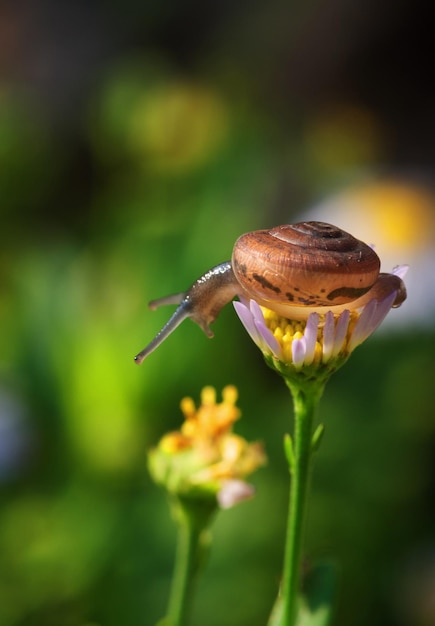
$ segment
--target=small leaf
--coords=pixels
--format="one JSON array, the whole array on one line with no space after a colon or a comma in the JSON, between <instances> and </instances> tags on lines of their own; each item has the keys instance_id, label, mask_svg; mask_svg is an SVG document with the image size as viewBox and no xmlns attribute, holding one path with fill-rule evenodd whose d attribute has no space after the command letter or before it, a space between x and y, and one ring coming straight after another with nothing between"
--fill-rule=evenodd
<instances>
[{"instance_id":1,"label":"small leaf","mask_svg":"<svg viewBox=\"0 0 435 626\"><path fill-rule=\"evenodd\" d=\"M313 453L314 452L315 452L319 449L321 441L322 441L325 429L325 428L324 424L319 424L314 433L312 437L311 445Z\"/></svg>"},{"instance_id":2,"label":"small leaf","mask_svg":"<svg viewBox=\"0 0 435 626\"><path fill-rule=\"evenodd\" d=\"M304 590L297 621L297 626L330 626L332 618L333 607L337 584L337 567L332 563L323 563L316 566L308 575L305 581Z\"/></svg>"},{"instance_id":3,"label":"small leaf","mask_svg":"<svg viewBox=\"0 0 435 626\"><path fill-rule=\"evenodd\" d=\"M278 596L274 604L267 626L281 626L282 616L282 598L279 593Z\"/></svg>"},{"instance_id":4,"label":"small leaf","mask_svg":"<svg viewBox=\"0 0 435 626\"><path fill-rule=\"evenodd\" d=\"M286 434L284 438L284 449L291 473L293 473L295 464L295 457L293 447L292 439L290 435Z\"/></svg>"}]
</instances>

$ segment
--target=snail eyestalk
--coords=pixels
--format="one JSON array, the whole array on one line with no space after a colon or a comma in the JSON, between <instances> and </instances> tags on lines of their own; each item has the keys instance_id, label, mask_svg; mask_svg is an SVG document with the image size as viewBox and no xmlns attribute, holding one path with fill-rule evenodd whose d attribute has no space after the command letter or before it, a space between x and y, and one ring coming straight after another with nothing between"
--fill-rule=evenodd
<instances>
[{"instance_id":1,"label":"snail eyestalk","mask_svg":"<svg viewBox=\"0 0 435 626\"><path fill-rule=\"evenodd\" d=\"M134 359L137 364L141 364L147 356L157 348L186 318L190 317L204 332L210 338L214 336L210 326L217 318L222 308L234 298L240 291L238 283L234 275L229 261L214 267L194 282L187 292L167 296L150 302L149 307L154 310L162 305L173 304L179 305L173 315L157 335Z\"/></svg>"},{"instance_id":2,"label":"snail eyestalk","mask_svg":"<svg viewBox=\"0 0 435 626\"><path fill-rule=\"evenodd\" d=\"M157 299L153 300L148 303L148 307L153 311L160 307L160 306L177 304L178 306L183 300L186 294L182 293L177 293Z\"/></svg>"},{"instance_id":3,"label":"snail eyestalk","mask_svg":"<svg viewBox=\"0 0 435 626\"><path fill-rule=\"evenodd\" d=\"M177 309L165 325L148 345L134 357L134 360L139 366L148 355L161 345L161 344L185 319L190 316L189 310L186 305L186 301L184 300ZM166 302L167 298L161 298L163 299L152 301L154 302L149 304L151 308L156 308L162 304L170 303L171 302ZM161 301L165 299L165 303Z\"/></svg>"}]
</instances>

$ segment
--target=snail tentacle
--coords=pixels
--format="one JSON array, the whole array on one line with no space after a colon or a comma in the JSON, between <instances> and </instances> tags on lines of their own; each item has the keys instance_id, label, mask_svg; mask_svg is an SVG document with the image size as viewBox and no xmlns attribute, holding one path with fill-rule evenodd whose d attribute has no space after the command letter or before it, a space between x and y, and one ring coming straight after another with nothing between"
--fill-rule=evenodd
<instances>
[{"instance_id":1,"label":"snail tentacle","mask_svg":"<svg viewBox=\"0 0 435 626\"><path fill-rule=\"evenodd\" d=\"M149 302L148 307L152 310L156 310L158 307L166 305L179 304L184 300L185 294L184 292L180 293L174 294L162 297Z\"/></svg>"},{"instance_id":2,"label":"snail tentacle","mask_svg":"<svg viewBox=\"0 0 435 626\"><path fill-rule=\"evenodd\" d=\"M164 297L150 302L149 306L154 309L161 305L170 304L180 304L166 324L156 336L134 359L137 364L141 364L146 357L154 350L188 317L198 324L208 337L214 337L210 326L216 319L222 308L236 296L241 290L232 270L231 262L227 261L212 268L194 282L187 292Z\"/></svg>"},{"instance_id":3,"label":"snail tentacle","mask_svg":"<svg viewBox=\"0 0 435 626\"><path fill-rule=\"evenodd\" d=\"M168 321L149 344L133 358L137 364L141 364L146 357L158 347L159 347L164 340L190 315L188 307L185 301L183 301Z\"/></svg>"}]
</instances>

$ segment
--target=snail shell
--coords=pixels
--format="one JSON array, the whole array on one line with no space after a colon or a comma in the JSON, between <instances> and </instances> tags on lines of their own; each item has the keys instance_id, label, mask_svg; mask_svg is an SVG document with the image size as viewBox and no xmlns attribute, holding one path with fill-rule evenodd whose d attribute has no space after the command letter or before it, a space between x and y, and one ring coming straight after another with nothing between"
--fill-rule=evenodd
<instances>
[{"instance_id":1,"label":"snail shell","mask_svg":"<svg viewBox=\"0 0 435 626\"><path fill-rule=\"evenodd\" d=\"M150 303L151 308L166 304L178 304L178 308L164 327L144 350L134 358L139 364L188 316L199 325L209 337L214 336L209 326L217 317L221 309L236 296L254 300L287 318L297 320L307 319L311 312L325 313L331 310L336 315L348 308L359 309L373 299L381 300L395 290L396 296L393 306L399 306L406 299L406 289L401 279L393 274L379 274L380 260L372 248L341 229L323 222L302 222L297 224L280 226L267 230L254 231L241 236L235 243L231 260L214 267L194 282L187 292L159 299Z\"/></svg>"},{"instance_id":2,"label":"snail shell","mask_svg":"<svg viewBox=\"0 0 435 626\"><path fill-rule=\"evenodd\" d=\"M321 222L304 222L299 224L279 226L270 230L262 230L242 235L235 244L232 259L232 265L235 276L250 298L269 303L277 302L307 307L318 306L332 306L351 302L366 293L375 283L379 275L380 261L374 250L348 233L334 226Z\"/></svg>"}]
</instances>

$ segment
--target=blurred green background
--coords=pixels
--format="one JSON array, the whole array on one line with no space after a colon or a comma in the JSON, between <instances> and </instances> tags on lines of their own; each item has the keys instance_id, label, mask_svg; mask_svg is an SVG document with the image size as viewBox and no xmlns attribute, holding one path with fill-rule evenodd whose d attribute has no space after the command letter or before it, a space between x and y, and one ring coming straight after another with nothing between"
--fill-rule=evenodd
<instances>
[{"instance_id":1,"label":"blurred green background","mask_svg":"<svg viewBox=\"0 0 435 626\"><path fill-rule=\"evenodd\" d=\"M291 408L283 383L266 367L229 306L217 321L212 342L188 321L139 368L131 360L167 320L171 309L147 310L147 300L185 289L206 269L229 258L235 238L243 232L315 215L344 227L351 219L355 236L369 228L369 238L392 263L410 263L409 300L330 382L319 412L327 432L316 461L306 545L307 563L332 556L339 562L341 574L335 624L339 626L427 626L435 624L435 384L435 259L433 183L435 159L433 41L429 2L354 0L231 3L105 1L2 3L0 11L0 626L151 626L164 614L172 569L175 533L164 495L147 478L146 452L166 430L180 426L179 399L188 394L197 399L203 384L238 386L243 417L237 432L265 442L270 464L255 475L257 498L221 515L214 527L214 547L195 604L193 626L257 626L265 625L280 579L288 483L282 448L282 435L291 428Z\"/></svg>"}]
</instances>

